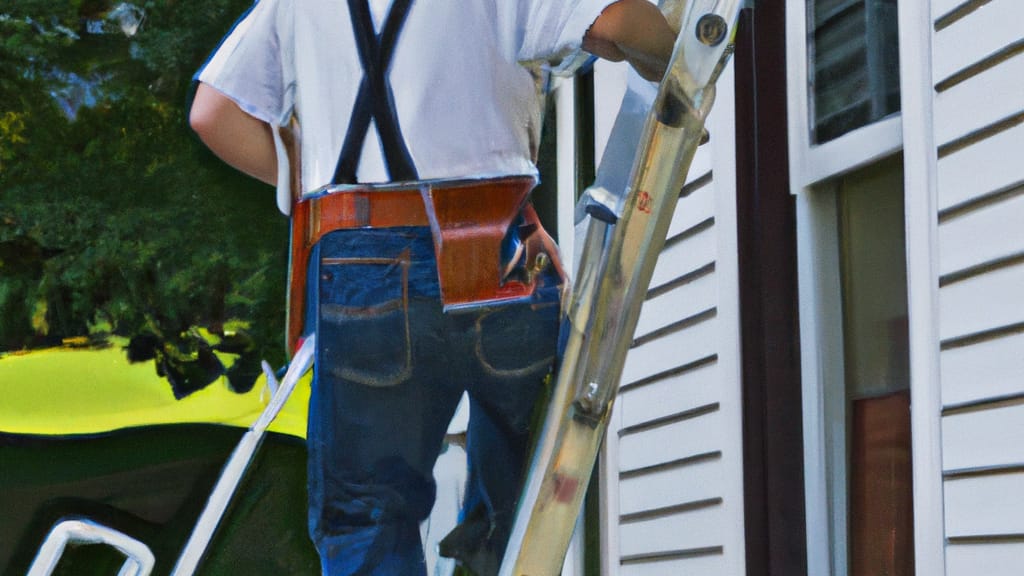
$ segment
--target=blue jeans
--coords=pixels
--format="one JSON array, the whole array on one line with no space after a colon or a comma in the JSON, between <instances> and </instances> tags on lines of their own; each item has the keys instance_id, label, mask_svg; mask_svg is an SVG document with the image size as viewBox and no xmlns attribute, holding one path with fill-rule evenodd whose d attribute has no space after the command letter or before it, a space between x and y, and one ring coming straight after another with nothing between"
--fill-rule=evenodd
<instances>
[{"instance_id":1,"label":"blue jeans","mask_svg":"<svg viewBox=\"0 0 1024 576\"><path fill-rule=\"evenodd\" d=\"M429 515L437 491L432 474L449 422L464 391L470 394L470 416L467 444L469 477L462 517L483 524L484 528L466 531L478 566L498 566L506 545L528 455L529 428L535 404L554 361L558 332L560 279L554 271L540 273L534 296L520 301L443 313L430 228L339 229L324 237L314 251L310 267L311 313L319 338L309 416L309 530L321 557L324 575L414 576L427 574L418 525Z\"/></svg>"}]
</instances>

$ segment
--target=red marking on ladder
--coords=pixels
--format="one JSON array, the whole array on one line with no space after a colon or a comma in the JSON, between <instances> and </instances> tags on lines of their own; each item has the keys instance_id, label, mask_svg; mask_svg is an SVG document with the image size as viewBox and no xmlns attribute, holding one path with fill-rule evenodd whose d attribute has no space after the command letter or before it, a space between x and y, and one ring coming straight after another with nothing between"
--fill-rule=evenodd
<instances>
[{"instance_id":1,"label":"red marking on ladder","mask_svg":"<svg viewBox=\"0 0 1024 576\"><path fill-rule=\"evenodd\" d=\"M574 499L580 484L579 479L575 477L566 476L556 473L553 479L554 485L554 495L557 502L564 503L569 503Z\"/></svg>"},{"instance_id":2,"label":"red marking on ladder","mask_svg":"<svg viewBox=\"0 0 1024 576\"><path fill-rule=\"evenodd\" d=\"M652 213L651 203L652 205L652 199L649 193L641 190L638 194L637 209L641 212L648 214Z\"/></svg>"}]
</instances>

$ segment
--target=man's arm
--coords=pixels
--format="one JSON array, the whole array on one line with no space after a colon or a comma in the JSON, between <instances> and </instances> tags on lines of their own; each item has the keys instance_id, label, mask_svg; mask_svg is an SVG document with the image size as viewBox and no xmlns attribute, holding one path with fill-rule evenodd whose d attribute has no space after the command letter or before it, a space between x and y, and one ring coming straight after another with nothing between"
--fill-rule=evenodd
<instances>
[{"instance_id":1,"label":"man's arm","mask_svg":"<svg viewBox=\"0 0 1024 576\"><path fill-rule=\"evenodd\" d=\"M276 150L270 126L240 109L235 102L207 84L200 83L197 90L189 116L190 125L204 143L219 157L233 167L270 185L277 185L277 169Z\"/></svg>"},{"instance_id":2,"label":"man's arm","mask_svg":"<svg viewBox=\"0 0 1024 576\"><path fill-rule=\"evenodd\" d=\"M583 49L599 57L613 61L627 60L646 80L660 81L668 66L676 36L659 9L647 0L619 0L605 9L588 31L583 41Z\"/></svg>"}]
</instances>

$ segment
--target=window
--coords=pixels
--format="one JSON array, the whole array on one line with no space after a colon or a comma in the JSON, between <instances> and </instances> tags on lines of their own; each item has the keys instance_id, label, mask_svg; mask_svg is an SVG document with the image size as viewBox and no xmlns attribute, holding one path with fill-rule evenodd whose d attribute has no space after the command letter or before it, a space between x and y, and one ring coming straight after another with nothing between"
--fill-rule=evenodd
<instances>
[{"instance_id":1,"label":"window","mask_svg":"<svg viewBox=\"0 0 1024 576\"><path fill-rule=\"evenodd\" d=\"M802 194L806 226L802 251L814 267L803 269L801 335L803 368L805 468L809 573L839 576L912 576L914 567L909 354L903 179L899 155L817 185Z\"/></svg>"},{"instance_id":2,"label":"window","mask_svg":"<svg viewBox=\"0 0 1024 576\"><path fill-rule=\"evenodd\" d=\"M843 411L828 419L845 425L828 448L836 453L829 460L840 462L830 476L833 495L846 491L846 509L833 510L832 515L847 515L833 520L835 527L846 525L847 556L845 573L855 576L913 576L913 537L911 443L904 224L902 173L898 164L890 161L842 178L837 185L837 200L844 378L840 389L825 390L825 395L841 395L827 403Z\"/></svg>"},{"instance_id":3,"label":"window","mask_svg":"<svg viewBox=\"0 0 1024 576\"><path fill-rule=\"evenodd\" d=\"M821 144L900 110L896 0L810 0L807 11L808 51L808 76L810 91L812 142Z\"/></svg>"}]
</instances>

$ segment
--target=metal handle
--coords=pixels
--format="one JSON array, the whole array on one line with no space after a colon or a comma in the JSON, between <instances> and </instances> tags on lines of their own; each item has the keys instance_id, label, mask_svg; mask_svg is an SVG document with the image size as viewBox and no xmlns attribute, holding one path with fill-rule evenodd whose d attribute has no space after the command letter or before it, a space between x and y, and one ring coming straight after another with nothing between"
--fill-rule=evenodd
<instances>
[{"instance_id":1,"label":"metal handle","mask_svg":"<svg viewBox=\"0 0 1024 576\"><path fill-rule=\"evenodd\" d=\"M68 543L99 544L106 544L116 549L125 555L126 559L117 576L148 576L152 570L155 563L155 557L147 545L121 532L94 522L84 520L64 520L56 524L51 530L39 550L26 576L49 576L55 569Z\"/></svg>"}]
</instances>

